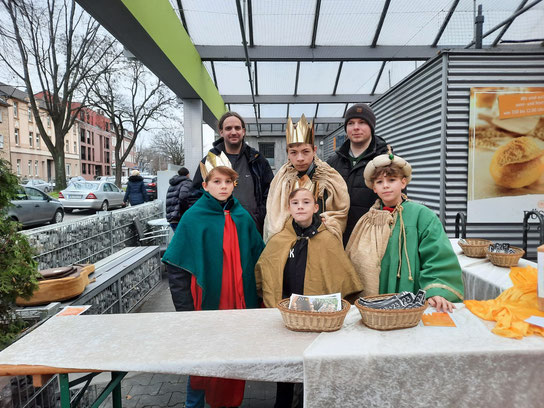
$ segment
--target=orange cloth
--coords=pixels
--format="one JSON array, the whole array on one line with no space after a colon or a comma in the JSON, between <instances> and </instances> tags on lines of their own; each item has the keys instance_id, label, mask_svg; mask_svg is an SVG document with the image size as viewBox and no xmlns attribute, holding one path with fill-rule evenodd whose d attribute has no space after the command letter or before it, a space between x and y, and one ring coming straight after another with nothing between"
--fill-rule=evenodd
<instances>
[{"instance_id":1,"label":"orange cloth","mask_svg":"<svg viewBox=\"0 0 544 408\"><path fill-rule=\"evenodd\" d=\"M493 333L504 337L520 339L525 336L534 335L544 336L544 328L530 324L524 321L531 316L537 316L544 317L544 312L539 310L537 306L537 270L532 267L528 266L524 268L518 267L511 267L510 277L514 286L501 293L496 299L483 301L467 300L464 302L467 308L474 314L483 319L497 322L496 326L492 329Z\"/></svg>"}]
</instances>

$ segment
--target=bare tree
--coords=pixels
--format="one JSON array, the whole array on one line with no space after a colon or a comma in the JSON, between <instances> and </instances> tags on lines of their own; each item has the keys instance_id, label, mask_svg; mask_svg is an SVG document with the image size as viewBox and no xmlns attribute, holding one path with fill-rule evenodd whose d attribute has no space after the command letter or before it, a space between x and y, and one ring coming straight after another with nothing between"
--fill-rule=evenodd
<instances>
[{"instance_id":1,"label":"bare tree","mask_svg":"<svg viewBox=\"0 0 544 408\"><path fill-rule=\"evenodd\" d=\"M155 122L168 116L170 108L176 101L175 95L159 80L155 77L138 61L117 61L114 70L109 70L96 81L88 83L91 93L91 99L94 106L104 111L104 115L110 119L116 138L115 153L115 168L116 184L120 185L122 173L122 166L141 133L150 129ZM128 131L132 131L132 137L125 151L122 151L123 139Z\"/></svg>"},{"instance_id":2,"label":"bare tree","mask_svg":"<svg viewBox=\"0 0 544 408\"><path fill-rule=\"evenodd\" d=\"M108 35L103 34L98 23L91 18L71 0L49 0L42 2L19 0L0 0L0 5L9 16L12 26L3 25L0 29L1 48L0 60L17 77L24 82L33 114L41 136L53 158L55 166L56 189L66 188L64 141L66 135L74 124L76 117L87 101L88 91L81 87L83 81L87 79L94 81L109 67L103 64L99 70L97 62L113 52L114 40ZM54 129L54 138L47 135L40 113L40 108L45 109L51 118ZM110 56L107 61L116 61ZM75 97L79 103L75 104Z\"/></svg>"},{"instance_id":3,"label":"bare tree","mask_svg":"<svg viewBox=\"0 0 544 408\"><path fill-rule=\"evenodd\" d=\"M183 141L183 137L181 133L176 133L172 131L163 131L156 136L153 140L153 145L155 150L159 153L165 156L168 161L169 162L176 165L183 165L185 160L184 153Z\"/></svg>"}]
</instances>

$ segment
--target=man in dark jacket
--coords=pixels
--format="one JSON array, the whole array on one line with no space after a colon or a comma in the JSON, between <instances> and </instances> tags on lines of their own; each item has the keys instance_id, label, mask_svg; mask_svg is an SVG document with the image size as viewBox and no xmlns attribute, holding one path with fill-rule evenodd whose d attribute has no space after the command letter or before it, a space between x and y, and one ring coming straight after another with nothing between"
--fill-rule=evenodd
<instances>
[{"instance_id":1,"label":"man in dark jacket","mask_svg":"<svg viewBox=\"0 0 544 408\"><path fill-rule=\"evenodd\" d=\"M170 225L174 232L183 214L189 207L189 201L193 191L192 185L192 181L189 177L189 170L182 166L178 171L178 175L173 177L169 181L170 185L167 192L165 205L166 207L166 218Z\"/></svg>"},{"instance_id":2,"label":"man in dark jacket","mask_svg":"<svg viewBox=\"0 0 544 408\"><path fill-rule=\"evenodd\" d=\"M233 194L255 220L258 230L262 233L264 220L266 213L266 202L270 183L274 176L269 163L263 155L245 143L244 138L246 130L243 118L237 112L227 112L219 120L218 127L221 138L215 141L210 152L219 155L222 151L226 154L233 168L239 175ZM200 191L202 186L202 177L198 166L193 181L193 189ZM205 164L205 156L201 162Z\"/></svg>"},{"instance_id":3,"label":"man in dark jacket","mask_svg":"<svg viewBox=\"0 0 544 408\"><path fill-rule=\"evenodd\" d=\"M350 198L350 207L348 215L347 224L343 237L344 246L346 245L354 227L362 215L366 213L375 202L378 197L374 192L365 185L363 173L367 163L379 155L387 152L387 145L385 141L374 133L376 118L371 108L365 104L354 104L346 111L344 127L348 138L343 144L327 161L329 165L339 172L346 182Z\"/></svg>"},{"instance_id":4,"label":"man in dark jacket","mask_svg":"<svg viewBox=\"0 0 544 408\"><path fill-rule=\"evenodd\" d=\"M125 205L128 200L132 206L141 204L147 201L147 195L145 185L139 171L137 170L133 170L128 180L126 191L123 201Z\"/></svg>"}]
</instances>

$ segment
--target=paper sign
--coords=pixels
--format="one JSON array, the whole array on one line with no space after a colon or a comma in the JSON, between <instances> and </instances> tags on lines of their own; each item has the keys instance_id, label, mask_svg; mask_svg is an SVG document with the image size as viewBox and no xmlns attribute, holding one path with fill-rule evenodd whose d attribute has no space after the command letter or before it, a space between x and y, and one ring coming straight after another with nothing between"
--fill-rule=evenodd
<instances>
[{"instance_id":1,"label":"paper sign","mask_svg":"<svg viewBox=\"0 0 544 408\"><path fill-rule=\"evenodd\" d=\"M544 115L544 93L514 93L510 94L498 95L499 115L499 119L505 119L529 116Z\"/></svg>"},{"instance_id":2,"label":"paper sign","mask_svg":"<svg viewBox=\"0 0 544 408\"><path fill-rule=\"evenodd\" d=\"M70 316L79 315L83 313L91 307L91 305L83 305L81 306L69 306L65 307L59 312L54 316Z\"/></svg>"},{"instance_id":3,"label":"paper sign","mask_svg":"<svg viewBox=\"0 0 544 408\"><path fill-rule=\"evenodd\" d=\"M431 326L452 327L456 327L456 326L451 317L449 313L439 312L435 312L431 313L422 315L422 322L424 326Z\"/></svg>"},{"instance_id":4,"label":"paper sign","mask_svg":"<svg viewBox=\"0 0 544 408\"><path fill-rule=\"evenodd\" d=\"M532 316L527 319L524 321L530 324L542 327L544 327L544 317Z\"/></svg>"}]
</instances>

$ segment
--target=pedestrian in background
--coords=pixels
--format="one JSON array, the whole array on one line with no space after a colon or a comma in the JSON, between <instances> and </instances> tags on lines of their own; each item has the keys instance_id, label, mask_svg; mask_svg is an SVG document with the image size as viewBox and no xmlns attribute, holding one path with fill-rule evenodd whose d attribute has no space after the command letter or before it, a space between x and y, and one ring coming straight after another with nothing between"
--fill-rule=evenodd
<instances>
[{"instance_id":1,"label":"pedestrian in background","mask_svg":"<svg viewBox=\"0 0 544 408\"><path fill-rule=\"evenodd\" d=\"M132 206L143 204L147 199L147 195L145 186L142 178L138 170L133 170L130 177L129 177L125 195L123 201L125 205L128 200Z\"/></svg>"},{"instance_id":2,"label":"pedestrian in background","mask_svg":"<svg viewBox=\"0 0 544 408\"><path fill-rule=\"evenodd\" d=\"M189 177L189 169L182 167L178 170L178 174L169 180L170 185L167 192L165 206L166 204L166 218L174 232L182 216L189 207L191 198L193 194L192 181Z\"/></svg>"}]
</instances>

